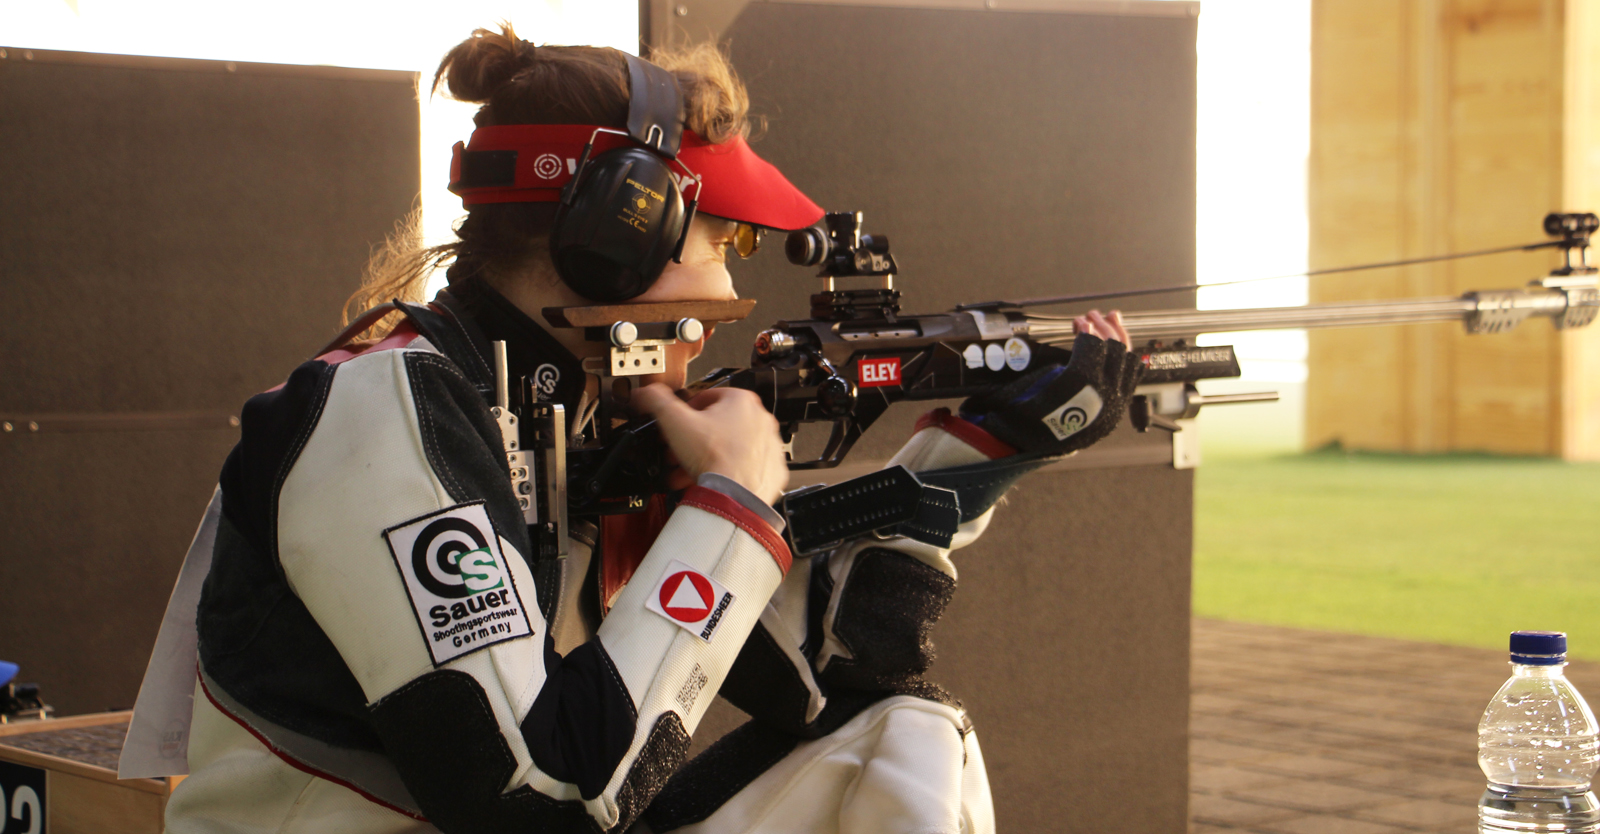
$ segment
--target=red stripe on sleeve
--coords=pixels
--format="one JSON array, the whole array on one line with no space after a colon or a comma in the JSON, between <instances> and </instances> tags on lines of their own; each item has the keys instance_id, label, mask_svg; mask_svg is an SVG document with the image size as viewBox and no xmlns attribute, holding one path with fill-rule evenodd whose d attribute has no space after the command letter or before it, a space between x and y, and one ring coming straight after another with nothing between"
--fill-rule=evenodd
<instances>
[{"instance_id":1,"label":"red stripe on sleeve","mask_svg":"<svg viewBox=\"0 0 1600 834\"><path fill-rule=\"evenodd\" d=\"M783 574L787 574L792 562L791 552L782 537L764 520L734 499L718 491L694 485L685 492L679 503L709 512L731 521L755 539L767 549Z\"/></svg>"},{"instance_id":2,"label":"red stripe on sleeve","mask_svg":"<svg viewBox=\"0 0 1600 834\"><path fill-rule=\"evenodd\" d=\"M916 424L916 432L930 427L941 429L963 441L991 459L996 459L1016 454L1019 450L1000 440L978 426L952 414L948 408L940 408L923 415Z\"/></svg>"}]
</instances>

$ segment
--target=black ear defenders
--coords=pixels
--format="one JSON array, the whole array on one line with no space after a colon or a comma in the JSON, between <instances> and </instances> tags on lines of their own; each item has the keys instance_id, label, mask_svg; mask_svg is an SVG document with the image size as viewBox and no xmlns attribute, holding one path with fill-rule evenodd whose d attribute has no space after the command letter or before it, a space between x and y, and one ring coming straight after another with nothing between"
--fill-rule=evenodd
<instances>
[{"instance_id":1,"label":"black ear defenders","mask_svg":"<svg viewBox=\"0 0 1600 834\"><path fill-rule=\"evenodd\" d=\"M639 144L605 151L592 159L593 137L586 146L572 178L562 191L550 237L551 255L560 278L581 296L599 302L622 302L644 293L660 276L669 260L679 260L700 193L686 207L671 163L678 155L683 127L683 101L675 79L668 71L626 53L629 72L630 100L626 134ZM602 128L598 132L623 133Z\"/></svg>"}]
</instances>

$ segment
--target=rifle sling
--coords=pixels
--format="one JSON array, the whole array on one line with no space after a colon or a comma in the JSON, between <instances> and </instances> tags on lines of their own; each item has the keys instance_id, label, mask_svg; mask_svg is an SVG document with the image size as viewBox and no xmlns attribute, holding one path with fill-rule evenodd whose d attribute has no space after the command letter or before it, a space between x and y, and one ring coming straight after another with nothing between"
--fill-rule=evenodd
<instances>
[{"instance_id":1,"label":"rifle sling","mask_svg":"<svg viewBox=\"0 0 1600 834\"><path fill-rule=\"evenodd\" d=\"M1017 479L1060 458L1056 456L1025 453L967 465L921 472L919 476L922 483L931 487L939 487L956 493L960 510L959 524L971 521L990 509Z\"/></svg>"},{"instance_id":2,"label":"rifle sling","mask_svg":"<svg viewBox=\"0 0 1600 834\"><path fill-rule=\"evenodd\" d=\"M888 536L904 536L941 547L948 546L958 527L961 513L958 496L951 490L924 485L917 476L902 466L894 466L830 486L792 493L782 499L778 508L787 520L785 535L795 554L816 553L855 537L871 533Z\"/></svg>"}]
</instances>

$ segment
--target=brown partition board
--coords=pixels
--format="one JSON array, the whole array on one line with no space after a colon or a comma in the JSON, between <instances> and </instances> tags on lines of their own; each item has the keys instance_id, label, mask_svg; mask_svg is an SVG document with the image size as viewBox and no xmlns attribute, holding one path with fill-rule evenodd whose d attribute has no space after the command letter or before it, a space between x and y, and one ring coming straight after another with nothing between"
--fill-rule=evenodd
<instances>
[{"instance_id":1,"label":"brown partition board","mask_svg":"<svg viewBox=\"0 0 1600 834\"><path fill-rule=\"evenodd\" d=\"M1187 3L1041 2L1031 11L916 7L912 4L749 2L722 34L769 130L752 145L825 208L866 211L867 230L890 236L908 311L943 310L959 302L1184 283L1194 278L1195 6ZM961 578L955 602L933 635L941 653L931 676L967 702L984 747L1001 831L1182 832L1187 826L1187 718L1192 476L1163 464L1038 473L1016 488L981 543L957 555ZM732 266L740 292L761 302L745 322L721 326L703 367L744 363L754 334L778 318L803 318L819 281L783 260L780 234L753 259ZM899 406L868 434L853 460L888 457L925 404ZM1125 308L1192 307L1192 295L1127 301ZM1134 436L1124 427L1104 448L1165 443L1165 436ZM737 718L724 704L709 732ZM712 2L690 3L681 18L691 20Z\"/></svg>"},{"instance_id":2,"label":"brown partition board","mask_svg":"<svg viewBox=\"0 0 1600 834\"><path fill-rule=\"evenodd\" d=\"M337 330L338 307L358 282L368 253L410 208L418 192L418 116L413 73L48 52L11 47L0 57L0 183L0 305L9 323L0 329L0 421L13 424L0 438L0 655L22 665L21 680L38 682L59 715L131 707L177 569L237 431L228 423L249 396L276 384Z\"/></svg>"}]
</instances>

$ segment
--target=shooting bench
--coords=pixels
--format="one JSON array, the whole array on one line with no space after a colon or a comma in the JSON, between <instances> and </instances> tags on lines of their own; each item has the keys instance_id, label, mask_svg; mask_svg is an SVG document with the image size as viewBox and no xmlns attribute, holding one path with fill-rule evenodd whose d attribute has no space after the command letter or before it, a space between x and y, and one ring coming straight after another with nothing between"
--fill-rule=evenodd
<instances>
[{"instance_id":1,"label":"shooting bench","mask_svg":"<svg viewBox=\"0 0 1600 834\"><path fill-rule=\"evenodd\" d=\"M0 831L33 834L160 834L164 828L164 808L172 789L182 777L117 779L116 767L132 711L122 711L4 724L0 724L0 790L4 790L5 808L0 813ZM29 816L27 796L19 787L32 791L43 819Z\"/></svg>"}]
</instances>

